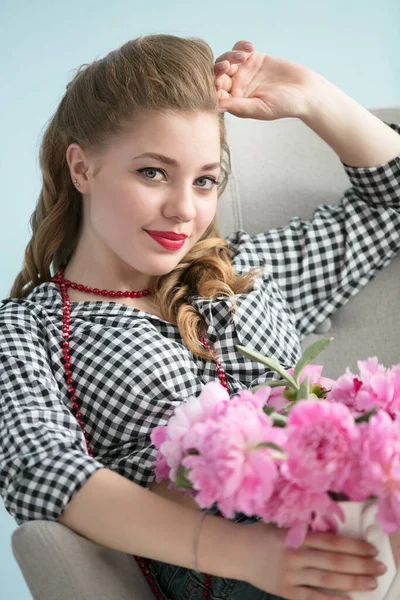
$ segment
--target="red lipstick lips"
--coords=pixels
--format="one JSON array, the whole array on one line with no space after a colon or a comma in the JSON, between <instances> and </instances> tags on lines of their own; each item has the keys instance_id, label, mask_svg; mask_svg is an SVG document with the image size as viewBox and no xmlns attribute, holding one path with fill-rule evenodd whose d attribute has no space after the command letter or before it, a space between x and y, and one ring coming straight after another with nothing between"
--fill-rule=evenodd
<instances>
[{"instance_id":1,"label":"red lipstick lips","mask_svg":"<svg viewBox=\"0 0 400 600\"><path fill-rule=\"evenodd\" d=\"M169 250L177 250L181 248L184 244L188 236L185 234L178 234L174 232L162 231L153 231L145 230L153 239L165 248Z\"/></svg>"}]
</instances>

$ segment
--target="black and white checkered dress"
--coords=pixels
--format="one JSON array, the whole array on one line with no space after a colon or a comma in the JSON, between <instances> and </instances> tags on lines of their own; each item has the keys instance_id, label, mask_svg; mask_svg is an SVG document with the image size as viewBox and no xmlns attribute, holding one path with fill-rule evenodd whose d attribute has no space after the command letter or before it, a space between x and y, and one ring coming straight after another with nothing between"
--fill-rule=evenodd
<instances>
[{"instance_id":1,"label":"black and white checkered dress","mask_svg":"<svg viewBox=\"0 0 400 600\"><path fill-rule=\"evenodd\" d=\"M154 469L155 450L149 439L153 427L165 424L177 406L192 396L197 396L206 382L218 380L215 362L199 359L186 348L176 326L148 313L111 301L85 301L71 304L71 361L78 399L95 458L88 455L83 434L69 406L62 359L62 300L56 283L42 283L25 299L6 298L0 308L0 493L8 511L19 524L34 519L57 520L73 496L96 470L105 466L147 488L155 480ZM287 226L252 236L243 231L236 231L227 237L233 252L232 265L237 272L247 272L251 267L264 266L264 272L256 279L253 291L237 295L237 311L232 313L232 299L224 297L214 299L192 296L187 299L203 316L208 326L208 338L222 362L231 394L275 377L267 368L246 358L234 349L237 343L274 357L288 368L300 357L300 340L363 287L378 271L388 264L400 248L400 161L399 157L377 168L355 168L343 165L353 186L346 191L340 204L319 206L310 222L294 217ZM391 125L399 134L400 126Z\"/></svg>"}]
</instances>

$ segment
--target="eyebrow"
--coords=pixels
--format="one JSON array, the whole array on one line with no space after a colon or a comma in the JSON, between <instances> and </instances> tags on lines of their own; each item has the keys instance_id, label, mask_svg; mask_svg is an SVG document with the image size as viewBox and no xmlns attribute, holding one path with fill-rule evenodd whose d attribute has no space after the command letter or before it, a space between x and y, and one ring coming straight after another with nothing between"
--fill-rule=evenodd
<instances>
[{"instance_id":1,"label":"eyebrow","mask_svg":"<svg viewBox=\"0 0 400 600\"><path fill-rule=\"evenodd\" d=\"M133 160L144 157L152 158L159 161L164 163L176 167L180 164L174 159L166 156L162 154L150 152L146 152L133 158ZM203 166L199 170L212 170L221 167L221 162L215 162Z\"/></svg>"}]
</instances>

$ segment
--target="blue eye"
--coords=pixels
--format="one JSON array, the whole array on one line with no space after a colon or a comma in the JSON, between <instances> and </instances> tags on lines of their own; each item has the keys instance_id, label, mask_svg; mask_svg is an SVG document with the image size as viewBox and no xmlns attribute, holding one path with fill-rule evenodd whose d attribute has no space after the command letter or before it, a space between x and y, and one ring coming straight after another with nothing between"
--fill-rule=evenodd
<instances>
[{"instance_id":1,"label":"blue eye","mask_svg":"<svg viewBox=\"0 0 400 600\"><path fill-rule=\"evenodd\" d=\"M136 170L141 173L148 172L155 172L153 173L159 172L163 173L164 172L160 169L152 168L144 168ZM155 178L151 177L146 177L144 178L152 180Z\"/></svg>"},{"instance_id":2,"label":"blue eye","mask_svg":"<svg viewBox=\"0 0 400 600\"><path fill-rule=\"evenodd\" d=\"M137 170L137 172L142 173L144 174L145 178L146 179L152 181L152 180L157 181L154 177L147 177L144 173L150 172L163 174L165 177L165 173L162 169L156 168L142 168ZM213 186L217 186L221 185L221 182L219 182L214 178L210 176L202 176L197 179L197 181L202 180L206 181L206 180L210 181L212 185L211 186L210 188L206 188L203 186L198 186L202 189L205 189L206 191L210 191L215 187Z\"/></svg>"}]
</instances>

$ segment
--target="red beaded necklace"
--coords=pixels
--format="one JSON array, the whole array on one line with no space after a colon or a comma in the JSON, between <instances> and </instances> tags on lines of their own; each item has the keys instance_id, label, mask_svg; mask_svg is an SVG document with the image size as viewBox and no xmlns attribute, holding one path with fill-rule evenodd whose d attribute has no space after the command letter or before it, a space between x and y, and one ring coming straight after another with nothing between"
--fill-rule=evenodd
<instances>
[{"instance_id":1,"label":"red beaded necklace","mask_svg":"<svg viewBox=\"0 0 400 600\"><path fill-rule=\"evenodd\" d=\"M61 294L63 302L63 340L62 344L64 365L66 381L70 398L75 415L82 430L85 438L89 456L94 456L88 440L88 435L85 429L85 424L82 419L83 415L80 410L72 376L70 350L69 342L70 332L70 301L67 290L68 286L82 292L114 298L116 297L135 298L144 297L152 293L148 289L141 291L113 291L101 290L97 288L93 288L64 279L65 264L59 268L56 276L51 278L52 282L59 284ZM157 600L163 600L163 597L151 574L148 564L144 558L138 556L134 556L142 572L154 593ZM217 364L217 373L222 386L227 389L226 377L220 361L218 360L215 352L211 346L203 337L199 336L199 341L209 350ZM206 580L204 584L206 589L203 592L203 597L207 597L211 594L208 590L211 585L211 575L205 574ZM222 512L218 515L223 517Z\"/></svg>"}]
</instances>

